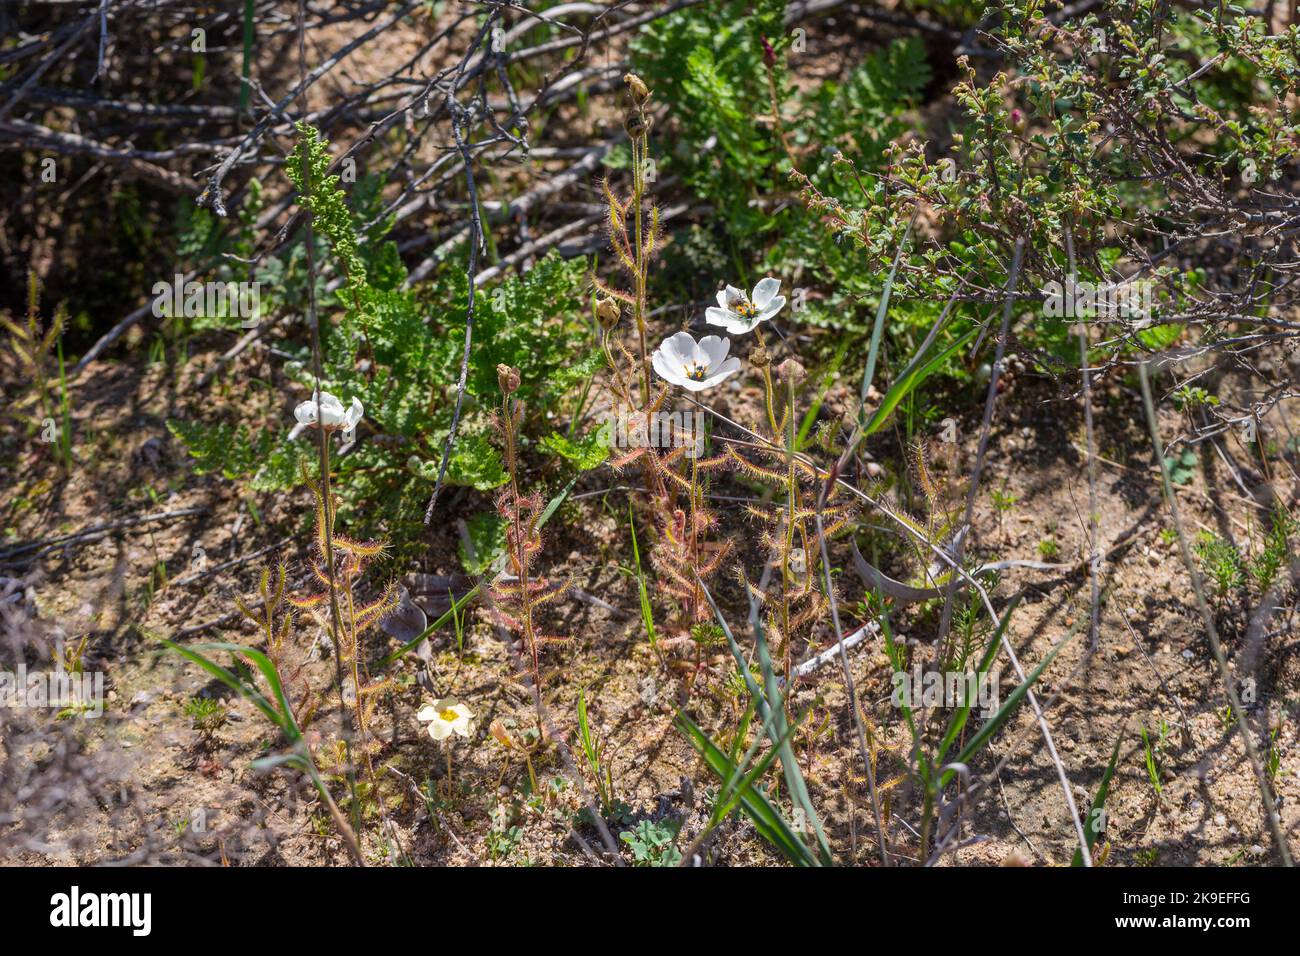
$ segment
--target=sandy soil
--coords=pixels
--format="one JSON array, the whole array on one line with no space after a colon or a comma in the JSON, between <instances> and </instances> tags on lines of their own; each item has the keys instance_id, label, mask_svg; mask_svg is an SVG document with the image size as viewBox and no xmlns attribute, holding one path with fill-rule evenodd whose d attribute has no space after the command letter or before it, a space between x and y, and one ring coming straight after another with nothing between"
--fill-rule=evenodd
<instances>
[{"instance_id":1,"label":"sandy soil","mask_svg":"<svg viewBox=\"0 0 1300 956\"><path fill-rule=\"evenodd\" d=\"M253 772L249 763L277 746L274 732L251 706L157 643L158 637L217 621L184 640L256 641L251 627L229 619L233 594L252 595L262 558L186 582L198 546L212 564L247 556L292 534L281 553L299 582L307 564L306 494L256 498L257 517L219 476L195 477L164 423L202 402L161 366L122 365L107 369L80 391L74 412L77 468L64 476L44 445L11 445L2 506L8 541L31 541L146 513L204 509L55 549L22 567L43 627L89 637L87 669L104 671L108 698L103 719L62 722L100 789L89 817L50 817L52 857L24 851L9 862L98 862L132 858L303 863L345 859L325 818L290 777ZM1134 396L1116 382L1099 393L1099 489L1103 602L1099 645L1087 650L1087 573L1015 569L1004 572L996 595L1023 597L1009 633L1026 670L1073 632L1037 689L1077 803L1088 804L1118 737L1119 767L1108 804L1107 860L1122 865L1263 864L1275 861L1253 778L1239 741L1223 721L1223 691L1176 547L1161 531L1169 526L1144 436L1132 428ZM393 844L414 863L580 863L596 832L577 815L583 804L554 747L542 747L534 764L541 796L528 795L526 767L487 733L494 719L516 737L532 725L532 706L495 631L477 610L466 623L462 650L448 628L433 640L436 690L469 702L477 716L475 736L453 749L454 793L440 796L444 761L412 717L423 696L405 659L376 717L383 802L395 828ZM684 671L660 665L645 638L627 565L623 493L590 494L622 483L604 468L585 477L548 536L540 568L613 605L615 613L573 597L557 609L552 629L571 639L547 652L547 702L563 740L575 747L576 695L584 691L626 812L616 830L643 818L685 818L688 833L701 821L707 774L671 723ZM1018 499L1005 515L980 494L974 539L981 554L1040 561L1039 541L1057 541L1057 562L1071 564L1086 554L1087 491L1078 404L1021 369L1001 399L983 485ZM966 817L968 834L983 840L946 858L950 864L1067 863L1077 844L1053 763L1027 707L1000 733L990 754L1006 763ZM867 786L837 665L800 682L793 706L813 708L796 742L800 760L841 863L877 860ZM1292 603L1273 619L1260 661L1252 720L1278 726L1276 784L1286 827L1295 829L1297 644ZM878 736L877 766L904 857L917 806L900 779L909 738L891 698L890 668L878 638L849 656L865 713ZM1213 461L1177 493L1189 526L1224 530L1242 541L1262 512ZM737 698L725 687L730 658L717 649L689 699L688 710L703 727L722 736L740 714ZM709 846L718 864L769 864L779 860L744 821L732 821ZM182 709L197 694L223 697L230 721L207 740ZM971 393L959 413L960 466L973 455L981 400ZM1215 601L1230 656L1241 651L1244 618L1231 597ZM293 636L314 686L329 686L330 665L308 653L317 636L305 625ZM1148 779L1138 722L1154 736L1164 722L1159 797ZM903 635L934 633L935 609L896 611L894 626ZM16 766L48 770L52 746L44 739L9 756ZM461 573L449 537L432 556L433 573ZM841 593L850 621L863 589L846 574ZM330 734L338 715L328 698L312 728ZM735 586L718 586L737 620L744 620ZM369 649L375 659L397 645L379 634ZM1294 479L1273 484L1282 497L1295 496ZM1003 695L1017 683L1003 660ZM223 385L226 399L238 401L238 385Z\"/></svg>"}]
</instances>

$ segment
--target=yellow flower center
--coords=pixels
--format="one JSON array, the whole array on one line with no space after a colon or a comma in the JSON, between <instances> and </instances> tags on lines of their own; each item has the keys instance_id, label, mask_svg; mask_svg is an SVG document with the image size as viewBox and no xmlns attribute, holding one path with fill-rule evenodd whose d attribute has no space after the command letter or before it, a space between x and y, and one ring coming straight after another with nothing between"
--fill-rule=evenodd
<instances>
[{"instance_id":1,"label":"yellow flower center","mask_svg":"<svg viewBox=\"0 0 1300 956\"><path fill-rule=\"evenodd\" d=\"M685 376L689 379L696 381L704 381L708 372L708 366L691 364L683 366Z\"/></svg>"},{"instance_id":2,"label":"yellow flower center","mask_svg":"<svg viewBox=\"0 0 1300 956\"><path fill-rule=\"evenodd\" d=\"M759 311L747 295L741 292L732 292L727 295L727 306L732 310L741 316L747 318L758 313Z\"/></svg>"},{"instance_id":3,"label":"yellow flower center","mask_svg":"<svg viewBox=\"0 0 1300 956\"><path fill-rule=\"evenodd\" d=\"M451 708L446 708L440 712L439 717L444 721L450 723L455 722L459 716L455 710Z\"/></svg>"}]
</instances>

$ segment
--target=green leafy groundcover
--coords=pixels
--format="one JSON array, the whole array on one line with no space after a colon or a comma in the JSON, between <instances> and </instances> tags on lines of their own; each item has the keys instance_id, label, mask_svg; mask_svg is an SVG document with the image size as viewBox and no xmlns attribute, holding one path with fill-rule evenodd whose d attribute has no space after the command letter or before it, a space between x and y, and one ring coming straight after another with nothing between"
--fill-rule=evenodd
<instances>
[{"instance_id":1,"label":"green leafy groundcover","mask_svg":"<svg viewBox=\"0 0 1300 956\"><path fill-rule=\"evenodd\" d=\"M310 175L310 207L330 261L344 281L336 293L321 296L323 366L322 389L347 400L360 399L366 412L357 443L335 462L334 485L342 497L345 516L353 509L368 521L404 524L416 520L435 482L452 417L465 335L468 284L462 272L448 268L417 287L405 287L406 274L393 243L382 238L392 222L363 230L379 213L379 184L369 179L355 190L352 210L336 176L324 175L329 163L324 145L307 126L287 169L300 190ZM520 369L521 385L517 395L533 417L544 420L567 409L577 386L589 381L602 359L586 317L585 259L565 260L552 253L522 276L507 276L494 286L477 290L475 325L466 385L466 399L445 478L446 483L488 492L508 480L490 421L499 395L496 368L500 362ZM173 421L168 426L194 457L198 473L217 471L257 492L294 487L304 466L314 476L318 463L310 433L291 440L291 406L272 409L260 425ZM599 432L578 434L572 429L545 437L540 447L581 469L595 467L605 456ZM283 368L296 385L294 402L308 399L315 383L304 335L292 328L276 349L295 356ZM273 268L295 269L300 258L291 248Z\"/></svg>"}]
</instances>

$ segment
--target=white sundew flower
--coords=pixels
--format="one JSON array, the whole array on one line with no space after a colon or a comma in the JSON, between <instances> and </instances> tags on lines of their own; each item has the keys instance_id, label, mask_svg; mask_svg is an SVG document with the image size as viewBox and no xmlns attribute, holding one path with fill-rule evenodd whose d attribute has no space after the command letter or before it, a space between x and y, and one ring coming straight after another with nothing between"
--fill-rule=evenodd
<instances>
[{"instance_id":1,"label":"white sundew flower","mask_svg":"<svg viewBox=\"0 0 1300 956\"><path fill-rule=\"evenodd\" d=\"M312 399L295 406L294 415L300 427L322 427L328 431L341 430L352 431L363 417L363 407L358 398L353 398L350 406L345 408L340 399L327 392L323 393L313 392Z\"/></svg>"},{"instance_id":2,"label":"white sundew flower","mask_svg":"<svg viewBox=\"0 0 1300 956\"><path fill-rule=\"evenodd\" d=\"M467 706L451 698L436 701L422 708L416 715L417 720L429 723L428 732L434 741L443 741L455 734L468 738L473 717L472 713Z\"/></svg>"},{"instance_id":3,"label":"white sundew flower","mask_svg":"<svg viewBox=\"0 0 1300 956\"><path fill-rule=\"evenodd\" d=\"M756 284L752 293L748 295L742 290L730 285L717 294L719 307L711 307L706 310L706 322L722 327L730 334L742 334L752 330L763 321L773 318L786 303L785 297L777 294L780 287L780 281L772 277L765 277Z\"/></svg>"},{"instance_id":4,"label":"white sundew flower","mask_svg":"<svg viewBox=\"0 0 1300 956\"><path fill-rule=\"evenodd\" d=\"M740 359L728 356L730 341L715 335L705 336L697 342L688 332L681 331L666 339L653 353L652 364L656 373L665 380L693 392L698 392L713 387L740 369Z\"/></svg>"}]
</instances>

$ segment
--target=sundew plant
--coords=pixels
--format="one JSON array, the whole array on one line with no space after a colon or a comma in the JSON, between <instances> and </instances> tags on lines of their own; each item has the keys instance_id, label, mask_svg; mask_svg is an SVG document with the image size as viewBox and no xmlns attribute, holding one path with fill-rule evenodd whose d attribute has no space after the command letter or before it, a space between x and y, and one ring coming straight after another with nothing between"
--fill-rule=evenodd
<instances>
[{"instance_id":1,"label":"sundew plant","mask_svg":"<svg viewBox=\"0 0 1300 956\"><path fill-rule=\"evenodd\" d=\"M25 4L0 14L1 189L0 373L9 413L0 432L0 693L0 845L4 862L250 866L1043 867L1290 866L1300 845L1300 653L1300 309L1300 119L1300 30L1289 7L1134 0L862 3L725 0L710 2L241 3L161 2Z\"/></svg>"}]
</instances>

